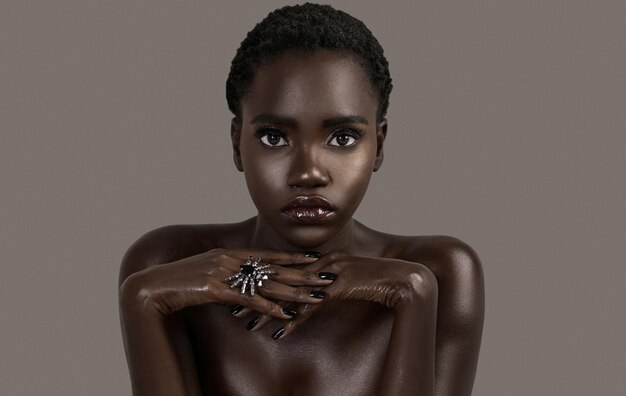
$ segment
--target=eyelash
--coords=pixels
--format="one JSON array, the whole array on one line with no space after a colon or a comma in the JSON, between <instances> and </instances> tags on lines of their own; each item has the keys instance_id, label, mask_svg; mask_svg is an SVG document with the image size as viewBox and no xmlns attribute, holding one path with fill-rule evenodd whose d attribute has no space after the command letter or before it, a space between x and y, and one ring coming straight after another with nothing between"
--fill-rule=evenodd
<instances>
[{"instance_id":1,"label":"eyelash","mask_svg":"<svg viewBox=\"0 0 626 396\"><path fill-rule=\"evenodd\" d=\"M359 129L355 127L344 127L337 130L332 133L329 142L330 142L339 136L343 136L347 135L353 138L357 141L363 136L363 132ZM281 130L271 126L264 126L257 129L254 134L260 141L264 137L270 135L277 135L283 139L287 140L287 137ZM336 147L350 147L357 143L355 142L351 144L343 146L339 145L330 145ZM261 142L264 146L269 147L283 147L289 144L275 146L269 145Z\"/></svg>"},{"instance_id":2,"label":"eyelash","mask_svg":"<svg viewBox=\"0 0 626 396\"><path fill-rule=\"evenodd\" d=\"M272 127L259 127L255 132L255 137L257 137L260 141L264 137L270 135L277 135L286 140L286 137L283 132L276 128ZM267 147L281 147L284 145L278 146L274 146L266 144L261 141L262 145L266 146Z\"/></svg>"},{"instance_id":3,"label":"eyelash","mask_svg":"<svg viewBox=\"0 0 626 396\"><path fill-rule=\"evenodd\" d=\"M334 140L336 137L340 136L344 136L346 135L351 137L355 139L355 142L349 145L345 145L343 146L339 145L338 147L350 147L354 145L361 138L363 134L359 129L353 128L343 128L341 129L336 131L331 135L331 139L330 141Z\"/></svg>"}]
</instances>

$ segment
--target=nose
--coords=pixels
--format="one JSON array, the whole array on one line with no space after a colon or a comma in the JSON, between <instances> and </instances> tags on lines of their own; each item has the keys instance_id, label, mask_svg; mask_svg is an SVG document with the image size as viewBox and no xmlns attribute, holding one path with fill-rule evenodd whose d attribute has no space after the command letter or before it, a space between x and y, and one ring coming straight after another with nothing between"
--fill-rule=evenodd
<instances>
[{"instance_id":1,"label":"nose","mask_svg":"<svg viewBox=\"0 0 626 396\"><path fill-rule=\"evenodd\" d=\"M287 181L290 188L318 188L328 185L330 178L327 170L323 163L323 161L317 153L310 149L301 149L294 155Z\"/></svg>"}]
</instances>

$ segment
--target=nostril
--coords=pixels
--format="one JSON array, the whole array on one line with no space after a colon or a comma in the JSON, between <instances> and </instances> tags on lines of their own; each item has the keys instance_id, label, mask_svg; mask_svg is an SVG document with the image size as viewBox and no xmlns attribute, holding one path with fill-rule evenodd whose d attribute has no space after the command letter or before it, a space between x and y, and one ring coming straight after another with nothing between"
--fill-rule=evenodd
<instances>
[{"instance_id":1,"label":"nostril","mask_svg":"<svg viewBox=\"0 0 626 396\"><path fill-rule=\"evenodd\" d=\"M329 179L325 176L320 177L314 177L298 178L297 180L289 181L288 183L289 187L293 189L302 188L314 188L323 187L329 184Z\"/></svg>"},{"instance_id":2,"label":"nostril","mask_svg":"<svg viewBox=\"0 0 626 396\"><path fill-rule=\"evenodd\" d=\"M293 156L290 159L289 170L287 182L290 186L297 187L313 187L327 184L329 179L328 170L325 165L324 153L312 146L306 145L298 145L293 152Z\"/></svg>"}]
</instances>

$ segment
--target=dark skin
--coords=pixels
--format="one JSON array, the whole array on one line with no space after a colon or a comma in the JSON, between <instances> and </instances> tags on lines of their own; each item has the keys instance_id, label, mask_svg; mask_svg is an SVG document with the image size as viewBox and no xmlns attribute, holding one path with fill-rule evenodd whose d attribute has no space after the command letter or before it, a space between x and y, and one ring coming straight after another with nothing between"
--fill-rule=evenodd
<instances>
[{"instance_id":1,"label":"dark skin","mask_svg":"<svg viewBox=\"0 0 626 396\"><path fill-rule=\"evenodd\" d=\"M120 275L120 314L134 395L422 395L455 396L471 394L478 357L484 314L484 287L480 260L471 248L455 238L440 236L408 237L386 234L370 229L352 218L366 191L371 176L382 164L387 122L377 119L377 98L362 67L349 55L320 50L308 55L292 50L260 67L242 104L242 115L232 120L231 131L235 164L243 173L259 215L236 224L168 226L148 233L131 247L123 259ZM238 271L241 263L249 256L262 257L277 272L252 298L222 280ZM333 204L333 213L321 224L303 224L293 221L279 209L296 196L322 196ZM319 272L336 274L336 279L320 279ZM322 257L305 257L303 251L318 251ZM324 298L310 296L312 290L325 292ZM234 316L227 307L243 305Z\"/></svg>"}]
</instances>

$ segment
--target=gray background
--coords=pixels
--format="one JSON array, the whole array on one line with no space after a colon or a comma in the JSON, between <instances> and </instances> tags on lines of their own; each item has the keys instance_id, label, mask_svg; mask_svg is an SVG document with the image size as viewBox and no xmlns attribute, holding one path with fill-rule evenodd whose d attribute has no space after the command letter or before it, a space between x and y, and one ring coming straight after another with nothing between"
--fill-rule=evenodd
<instances>
[{"instance_id":1,"label":"gray background","mask_svg":"<svg viewBox=\"0 0 626 396\"><path fill-rule=\"evenodd\" d=\"M332 2L367 23L385 48L395 85L391 100L386 159L356 217L376 229L399 234L451 234L476 248L484 263L488 309L474 395L623 395L626 388L624 287L626 246L626 134L626 2L618 1ZM242 177L232 164L229 142L229 115L224 98L224 85L231 58L246 32L280 2L120 1L1 1L0 6L0 202L0 310L0 392L4 395L130 395L130 384L122 345L116 300L118 267L125 248L146 231L167 224L239 221L255 214Z\"/></svg>"}]
</instances>

